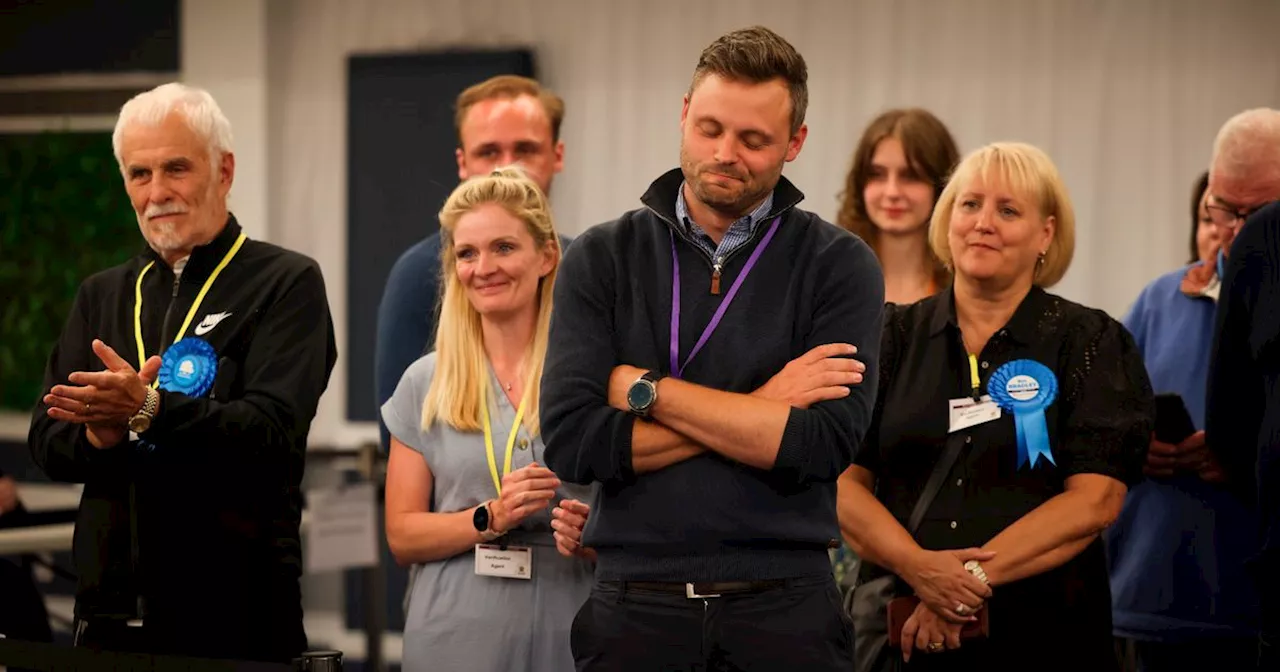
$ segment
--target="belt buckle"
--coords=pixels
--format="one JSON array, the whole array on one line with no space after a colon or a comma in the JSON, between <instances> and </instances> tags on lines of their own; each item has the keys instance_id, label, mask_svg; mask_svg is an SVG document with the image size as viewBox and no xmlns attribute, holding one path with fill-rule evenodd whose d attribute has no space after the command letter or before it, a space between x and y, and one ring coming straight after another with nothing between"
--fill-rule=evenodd
<instances>
[{"instance_id":1,"label":"belt buckle","mask_svg":"<svg viewBox=\"0 0 1280 672\"><path fill-rule=\"evenodd\" d=\"M700 594L695 591L695 583L686 583L686 597L689 599L698 599L717 598L722 596L719 594Z\"/></svg>"}]
</instances>

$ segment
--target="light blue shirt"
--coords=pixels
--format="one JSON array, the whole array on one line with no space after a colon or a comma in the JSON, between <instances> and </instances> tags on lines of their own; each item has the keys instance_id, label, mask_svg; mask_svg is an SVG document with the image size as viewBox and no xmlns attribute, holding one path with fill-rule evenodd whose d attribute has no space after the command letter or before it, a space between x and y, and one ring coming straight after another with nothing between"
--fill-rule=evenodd
<instances>
[{"instance_id":1,"label":"light blue shirt","mask_svg":"<svg viewBox=\"0 0 1280 672\"><path fill-rule=\"evenodd\" d=\"M1122 514L1106 532L1112 591L1114 633L1118 636L1168 642L1185 642L1212 635L1252 636L1257 617L1256 587L1251 582L1244 563L1256 550L1256 517L1232 493L1189 474L1172 477L1146 479L1130 488ZM1197 429L1204 426L1206 381L1212 352L1215 304L1210 297L1190 297L1180 290L1187 266L1161 276L1145 288L1123 321L1142 353L1154 392L1180 394Z\"/></svg>"}]
</instances>

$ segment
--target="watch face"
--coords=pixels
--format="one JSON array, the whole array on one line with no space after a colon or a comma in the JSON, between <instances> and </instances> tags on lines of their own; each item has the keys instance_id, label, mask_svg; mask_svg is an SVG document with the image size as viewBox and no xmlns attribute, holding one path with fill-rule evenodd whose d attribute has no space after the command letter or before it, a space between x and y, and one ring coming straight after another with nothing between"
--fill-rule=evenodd
<instances>
[{"instance_id":1,"label":"watch face","mask_svg":"<svg viewBox=\"0 0 1280 672\"><path fill-rule=\"evenodd\" d=\"M628 391L627 400L630 407L635 410L646 410L653 403L655 396L654 386L648 381L641 380L634 383Z\"/></svg>"},{"instance_id":2,"label":"watch face","mask_svg":"<svg viewBox=\"0 0 1280 672\"><path fill-rule=\"evenodd\" d=\"M482 505L477 508L473 517L473 524L477 531L483 532L489 529L489 515L488 506Z\"/></svg>"},{"instance_id":3,"label":"watch face","mask_svg":"<svg viewBox=\"0 0 1280 672\"><path fill-rule=\"evenodd\" d=\"M149 429L150 421L150 417L143 415L138 415L131 418L128 424L131 431L135 433L142 433Z\"/></svg>"}]
</instances>

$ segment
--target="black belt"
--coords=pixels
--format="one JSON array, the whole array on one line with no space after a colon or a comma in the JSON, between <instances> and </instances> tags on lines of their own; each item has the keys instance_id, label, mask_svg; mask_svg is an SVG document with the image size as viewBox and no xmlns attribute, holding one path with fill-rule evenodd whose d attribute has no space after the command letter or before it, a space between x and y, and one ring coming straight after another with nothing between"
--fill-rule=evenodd
<instances>
[{"instance_id":1,"label":"black belt","mask_svg":"<svg viewBox=\"0 0 1280 672\"><path fill-rule=\"evenodd\" d=\"M752 594L785 587L788 581L781 579L773 580L747 581L703 582L684 583L672 582L637 581L625 581L613 582L625 591L637 590L682 595L690 599L718 597L726 595L737 595Z\"/></svg>"}]
</instances>

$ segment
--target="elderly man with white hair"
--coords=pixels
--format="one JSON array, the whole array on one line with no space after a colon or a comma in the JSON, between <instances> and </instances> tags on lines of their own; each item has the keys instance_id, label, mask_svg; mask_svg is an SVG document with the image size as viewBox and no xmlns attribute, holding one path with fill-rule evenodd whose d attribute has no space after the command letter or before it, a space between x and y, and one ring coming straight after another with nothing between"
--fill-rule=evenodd
<instances>
[{"instance_id":1,"label":"elderly man with white hair","mask_svg":"<svg viewBox=\"0 0 1280 672\"><path fill-rule=\"evenodd\" d=\"M230 125L209 93L173 82L138 95L122 106L113 137L114 150L146 247L137 257L85 279L46 367L44 395L34 412L28 442L36 463L54 480L85 483L73 543L78 574L74 643L88 648L286 663L306 648L301 609L300 488L308 430L337 356L323 279L318 265L306 256L246 238L227 205L235 170ZM68 230L68 246L74 249L75 231Z\"/></svg>"},{"instance_id":2,"label":"elderly man with white hair","mask_svg":"<svg viewBox=\"0 0 1280 672\"><path fill-rule=\"evenodd\" d=\"M1219 457L1232 484L1256 504L1261 528L1261 551L1253 562L1261 603L1259 670L1280 670L1280 202L1280 111L1256 108L1233 117L1222 127L1214 146L1209 185L1209 213L1224 235L1223 249L1229 249L1218 310L1213 360L1209 377L1206 425L1207 442Z\"/></svg>"}]
</instances>

